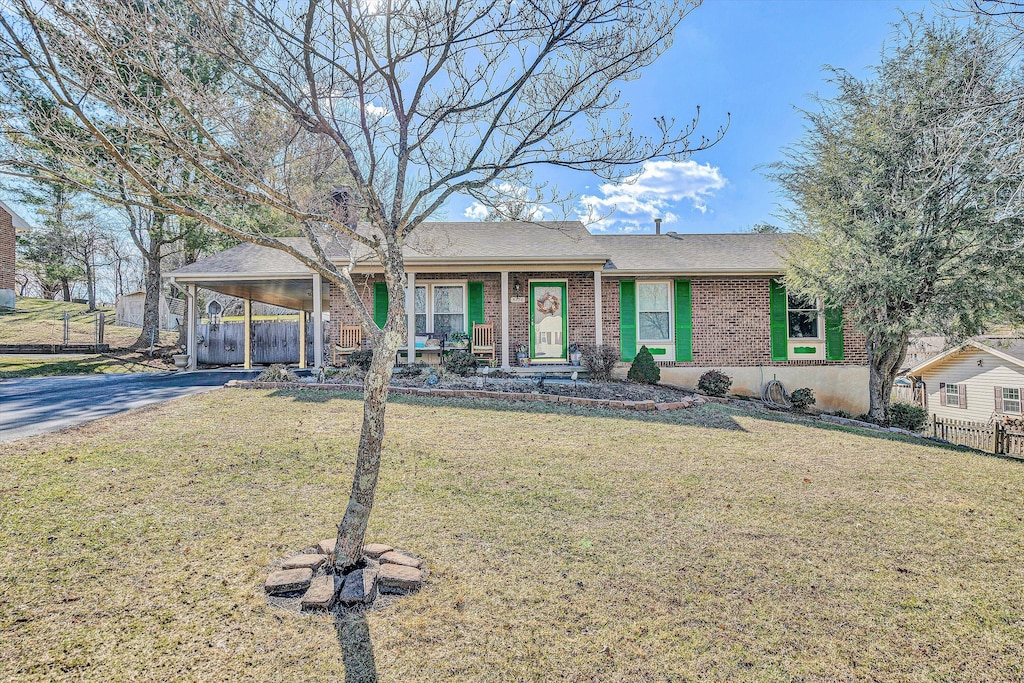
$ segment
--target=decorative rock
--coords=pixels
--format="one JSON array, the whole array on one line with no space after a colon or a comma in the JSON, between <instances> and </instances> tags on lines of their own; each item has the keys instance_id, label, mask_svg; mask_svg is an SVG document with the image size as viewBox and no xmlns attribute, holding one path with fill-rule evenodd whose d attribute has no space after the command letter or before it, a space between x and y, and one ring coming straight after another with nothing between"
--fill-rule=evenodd
<instances>
[{"instance_id":1,"label":"decorative rock","mask_svg":"<svg viewBox=\"0 0 1024 683\"><path fill-rule=\"evenodd\" d=\"M333 554L335 549L336 541L336 537L331 537L333 538L324 539L319 542L316 547L318 552L327 555Z\"/></svg>"},{"instance_id":2,"label":"decorative rock","mask_svg":"<svg viewBox=\"0 0 1024 683\"><path fill-rule=\"evenodd\" d=\"M265 589L267 593L274 595L293 592L306 589L310 584L313 572L308 568L298 568L272 572L268 577L265 584Z\"/></svg>"},{"instance_id":3,"label":"decorative rock","mask_svg":"<svg viewBox=\"0 0 1024 683\"><path fill-rule=\"evenodd\" d=\"M321 575L313 579L309 587L301 600L301 607L304 609L330 609L334 603L336 592L335 576L331 575Z\"/></svg>"},{"instance_id":4,"label":"decorative rock","mask_svg":"<svg viewBox=\"0 0 1024 683\"><path fill-rule=\"evenodd\" d=\"M391 564L417 568L422 565L422 560L410 556L405 554L394 551L382 553L379 558L382 565L386 563Z\"/></svg>"},{"instance_id":5,"label":"decorative rock","mask_svg":"<svg viewBox=\"0 0 1024 683\"><path fill-rule=\"evenodd\" d=\"M372 602L376 596L378 571L368 567L361 569L357 569L349 573L345 578L339 597L340 602L347 604L365 603Z\"/></svg>"},{"instance_id":6,"label":"decorative rock","mask_svg":"<svg viewBox=\"0 0 1024 683\"><path fill-rule=\"evenodd\" d=\"M422 584L422 571L413 567L395 564L382 564L378 578L381 592L399 592L419 588Z\"/></svg>"},{"instance_id":7,"label":"decorative rock","mask_svg":"<svg viewBox=\"0 0 1024 683\"><path fill-rule=\"evenodd\" d=\"M394 547L383 544L377 543L365 544L362 550L366 556L375 559L386 553L392 552L393 548Z\"/></svg>"},{"instance_id":8,"label":"decorative rock","mask_svg":"<svg viewBox=\"0 0 1024 683\"><path fill-rule=\"evenodd\" d=\"M283 563L283 569L307 568L314 570L320 567L326 560L328 556L321 554L302 554L285 559Z\"/></svg>"}]
</instances>

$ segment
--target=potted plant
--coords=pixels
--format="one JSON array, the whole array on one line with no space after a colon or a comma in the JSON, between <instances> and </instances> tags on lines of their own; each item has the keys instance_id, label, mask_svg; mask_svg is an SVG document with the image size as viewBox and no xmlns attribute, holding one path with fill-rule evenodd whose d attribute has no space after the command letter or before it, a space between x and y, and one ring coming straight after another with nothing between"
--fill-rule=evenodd
<instances>
[{"instance_id":1,"label":"potted plant","mask_svg":"<svg viewBox=\"0 0 1024 683\"><path fill-rule=\"evenodd\" d=\"M468 349L470 342L470 338L468 334L464 332L454 332L450 334L450 339L453 349Z\"/></svg>"},{"instance_id":2,"label":"potted plant","mask_svg":"<svg viewBox=\"0 0 1024 683\"><path fill-rule=\"evenodd\" d=\"M518 364L521 367L525 367L529 366L529 358L528 349L525 344L517 344L515 347L515 351Z\"/></svg>"},{"instance_id":3,"label":"potted plant","mask_svg":"<svg viewBox=\"0 0 1024 683\"><path fill-rule=\"evenodd\" d=\"M571 366L581 366L582 353L578 343L574 342L568 346L568 354Z\"/></svg>"}]
</instances>

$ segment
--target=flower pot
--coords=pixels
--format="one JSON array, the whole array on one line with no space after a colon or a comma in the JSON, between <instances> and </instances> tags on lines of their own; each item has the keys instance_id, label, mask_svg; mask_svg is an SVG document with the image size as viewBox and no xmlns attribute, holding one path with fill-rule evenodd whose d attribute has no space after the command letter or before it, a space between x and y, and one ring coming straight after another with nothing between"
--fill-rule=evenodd
<instances>
[{"instance_id":1,"label":"flower pot","mask_svg":"<svg viewBox=\"0 0 1024 683\"><path fill-rule=\"evenodd\" d=\"M569 353L570 362L572 366L580 366L581 364L582 352Z\"/></svg>"},{"instance_id":2,"label":"flower pot","mask_svg":"<svg viewBox=\"0 0 1024 683\"><path fill-rule=\"evenodd\" d=\"M172 357L175 367L179 369L184 369L188 367L190 358L189 354L174 354Z\"/></svg>"}]
</instances>

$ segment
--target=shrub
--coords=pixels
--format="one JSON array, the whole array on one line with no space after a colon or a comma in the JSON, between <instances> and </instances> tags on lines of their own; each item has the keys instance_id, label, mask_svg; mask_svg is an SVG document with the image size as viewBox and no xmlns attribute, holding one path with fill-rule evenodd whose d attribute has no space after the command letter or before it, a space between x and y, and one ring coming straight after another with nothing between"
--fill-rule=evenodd
<instances>
[{"instance_id":1,"label":"shrub","mask_svg":"<svg viewBox=\"0 0 1024 683\"><path fill-rule=\"evenodd\" d=\"M450 372L462 376L468 376L476 373L478 365L478 360L472 353L465 351L456 351L446 356L445 361L445 367Z\"/></svg>"},{"instance_id":2,"label":"shrub","mask_svg":"<svg viewBox=\"0 0 1024 683\"><path fill-rule=\"evenodd\" d=\"M801 411L805 410L816 403L812 388L800 388L793 391L790 396L790 403L793 408Z\"/></svg>"},{"instance_id":3,"label":"shrub","mask_svg":"<svg viewBox=\"0 0 1024 683\"><path fill-rule=\"evenodd\" d=\"M424 369L428 367L426 364L417 362L413 362L415 363L398 365L394 371L394 375L400 377L417 377L422 374Z\"/></svg>"},{"instance_id":4,"label":"shrub","mask_svg":"<svg viewBox=\"0 0 1024 683\"><path fill-rule=\"evenodd\" d=\"M915 404L896 402L891 404L889 413L891 425L897 427L914 432L920 432L924 427L927 421L927 413L924 408Z\"/></svg>"},{"instance_id":5,"label":"shrub","mask_svg":"<svg viewBox=\"0 0 1024 683\"><path fill-rule=\"evenodd\" d=\"M349 355L347 362L350 366L354 366L359 368L364 371L368 371L373 358L373 350L360 350Z\"/></svg>"},{"instance_id":6,"label":"shrub","mask_svg":"<svg viewBox=\"0 0 1024 683\"><path fill-rule=\"evenodd\" d=\"M612 372L619 361L619 349L610 345L584 345L581 350L584 355L582 361L587 370L590 379L598 381L607 381L611 379Z\"/></svg>"},{"instance_id":7,"label":"shrub","mask_svg":"<svg viewBox=\"0 0 1024 683\"><path fill-rule=\"evenodd\" d=\"M698 390L710 396L722 397L726 395L732 384L732 380L728 375L716 369L705 372L699 379L697 386Z\"/></svg>"},{"instance_id":8,"label":"shrub","mask_svg":"<svg viewBox=\"0 0 1024 683\"><path fill-rule=\"evenodd\" d=\"M267 382L295 382L299 381L298 375L282 365L275 364L272 365L257 376L256 381Z\"/></svg>"},{"instance_id":9,"label":"shrub","mask_svg":"<svg viewBox=\"0 0 1024 683\"><path fill-rule=\"evenodd\" d=\"M834 416L846 419L852 419L852 414L848 411L842 409L838 409L832 412Z\"/></svg>"},{"instance_id":10,"label":"shrub","mask_svg":"<svg viewBox=\"0 0 1024 683\"><path fill-rule=\"evenodd\" d=\"M652 354L646 346L642 346L636 355L630 368L627 374L628 379L635 382L645 384L657 384L660 380L660 371L655 362Z\"/></svg>"}]
</instances>

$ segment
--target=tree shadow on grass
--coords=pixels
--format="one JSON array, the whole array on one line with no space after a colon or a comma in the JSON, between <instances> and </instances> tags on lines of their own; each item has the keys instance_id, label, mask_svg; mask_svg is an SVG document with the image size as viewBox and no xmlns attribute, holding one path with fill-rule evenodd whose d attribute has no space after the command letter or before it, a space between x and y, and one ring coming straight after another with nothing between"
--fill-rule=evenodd
<instances>
[{"instance_id":1,"label":"tree shadow on grass","mask_svg":"<svg viewBox=\"0 0 1024 683\"><path fill-rule=\"evenodd\" d=\"M335 612L335 625L337 637L340 643L345 671L345 683L376 683L378 679L369 628L363 611L337 608Z\"/></svg>"},{"instance_id":2,"label":"tree shadow on grass","mask_svg":"<svg viewBox=\"0 0 1024 683\"><path fill-rule=\"evenodd\" d=\"M437 408L442 407L533 414L571 415L580 418L622 419L659 424L689 426L737 431L746 431L735 419L733 414L713 404L687 409L664 411L643 411L586 407L560 403L489 398L465 398L392 394L388 398L389 403ZM300 389L279 389L273 391L270 396L310 403L326 403L333 400L362 400L361 392Z\"/></svg>"}]
</instances>

